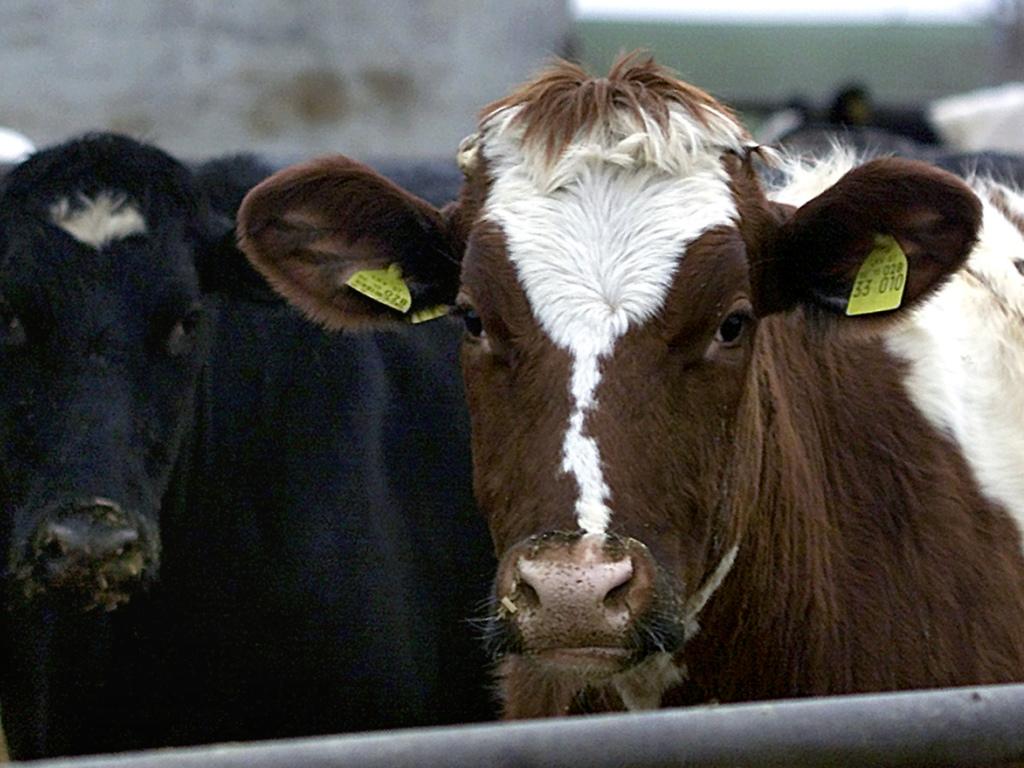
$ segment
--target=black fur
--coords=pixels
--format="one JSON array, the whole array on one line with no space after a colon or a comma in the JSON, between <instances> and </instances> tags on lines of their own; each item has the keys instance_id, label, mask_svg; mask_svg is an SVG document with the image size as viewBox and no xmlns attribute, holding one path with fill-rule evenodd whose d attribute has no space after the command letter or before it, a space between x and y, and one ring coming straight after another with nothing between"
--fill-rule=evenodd
<instances>
[{"instance_id":1,"label":"black fur","mask_svg":"<svg viewBox=\"0 0 1024 768\"><path fill-rule=\"evenodd\" d=\"M407 336L330 336L265 291L234 247L230 221L241 190L260 176L259 161L236 159L191 170L153 148L113 135L94 135L40 153L14 170L0 202L0 292L26 331L27 343L0 347L0 543L15 561L25 554L31 530L63 500L82 496L114 498L147 525L161 560L149 569L149 586L112 612L86 611L57 590L26 600L19 589L0 619L0 705L13 756L20 759L215 741L244 740L486 719L494 715L482 655L464 619L485 594L494 565L488 536L472 505L468 429L457 362L458 327L442 319ZM119 191L142 210L150 231L96 252L49 223L54 199ZM167 355L168 338L176 322L197 311L187 354Z\"/></svg>"}]
</instances>

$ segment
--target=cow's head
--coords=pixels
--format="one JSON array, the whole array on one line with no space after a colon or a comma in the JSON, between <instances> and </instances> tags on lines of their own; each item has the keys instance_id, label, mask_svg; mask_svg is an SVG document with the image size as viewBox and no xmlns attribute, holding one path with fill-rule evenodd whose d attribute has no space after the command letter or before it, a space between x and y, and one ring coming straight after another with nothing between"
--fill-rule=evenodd
<instances>
[{"instance_id":1,"label":"cow's head","mask_svg":"<svg viewBox=\"0 0 1024 768\"><path fill-rule=\"evenodd\" d=\"M798 210L767 201L752 167L758 151L726 108L648 61L626 57L607 78L592 79L572 65L560 65L484 111L477 133L459 151L467 180L459 203L440 213L344 157L292 168L257 187L242 206L239 229L244 249L271 282L314 318L333 328L396 324L442 301L452 305L466 325L462 359L472 421L476 493L501 560L495 584L493 638L499 654L528 660L540 674L590 686L644 666L665 671L697 628L699 614L738 558L754 500L742 497L733 468L757 466L755 425L763 374L755 364L759 347L773 344L763 319L784 312L794 323L813 316L823 334L845 326L871 329L897 313L892 310L854 321L843 317L860 268L877 243L898 244L909 263L900 307L912 306L961 264L976 234L980 208L974 196L954 177L920 164L889 159L863 165ZM346 287L354 272L399 264L412 297L410 311L403 315Z\"/></svg>"},{"instance_id":2,"label":"cow's head","mask_svg":"<svg viewBox=\"0 0 1024 768\"><path fill-rule=\"evenodd\" d=\"M37 153L11 171L3 182L0 200L0 538L9 582L18 598L43 596L85 607L115 608L155 571L159 559L158 510L191 415L202 351L203 316L196 256L215 236L214 218L204 210L189 170L158 150L115 135L95 135Z\"/></svg>"}]
</instances>

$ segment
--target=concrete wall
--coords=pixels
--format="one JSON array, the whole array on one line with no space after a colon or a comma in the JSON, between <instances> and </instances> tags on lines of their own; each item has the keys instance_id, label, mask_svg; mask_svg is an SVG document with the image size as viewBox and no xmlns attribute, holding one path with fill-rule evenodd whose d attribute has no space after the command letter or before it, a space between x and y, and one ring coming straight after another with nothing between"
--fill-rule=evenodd
<instances>
[{"instance_id":1,"label":"concrete wall","mask_svg":"<svg viewBox=\"0 0 1024 768\"><path fill-rule=\"evenodd\" d=\"M473 128L475 111L538 68L547 56L564 52L570 21L567 0L151 0L1 0L0 11L0 121L43 145L85 130L113 129L152 140L189 158L245 149L285 158L339 150L357 156L421 157L453 154L459 140Z\"/></svg>"}]
</instances>

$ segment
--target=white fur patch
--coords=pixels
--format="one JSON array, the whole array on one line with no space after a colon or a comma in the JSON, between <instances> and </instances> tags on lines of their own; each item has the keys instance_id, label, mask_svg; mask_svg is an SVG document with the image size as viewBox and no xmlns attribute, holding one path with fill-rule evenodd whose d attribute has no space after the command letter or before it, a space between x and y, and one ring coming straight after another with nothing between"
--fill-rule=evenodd
<instances>
[{"instance_id":1,"label":"white fur patch","mask_svg":"<svg viewBox=\"0 0 1024 768\"><path fill-rule=\"evenodd\" d=\"M655 709L659 707L663 693L686 679L687 673L685 665L677 663L669 652L655 653L639 665L613 678L612 683L626 707L631 711ZM687 642L699 632L698 616L712 596L721 585L734 565L739 546L734 546L725 554L716 567L700 587L687 601L683 611L684 637Z\"/></svg>"},{"instance_id":2,"label":"white fur patch","mask_svg":"<svg viewBox=\"0 0 1024 768\"><path fill-rule=\"evenodd\" d=\"M1024 194L986 179L971 179L970 183L983 202L983 222L978 242L965 267L923 305L887 332L885 342L889 351L909 364L905 385L912 400L934 427L952 437L959 445L983 494L1006 510L1016 522L1024 543L1024 279L1014 263L1024 259L1024 236L990 201L989 193L999 196L1013 212L1024 212ZM771 198L798 206L827 189L859 162L851 150L842 150L817 162L788 161L785 167L789 181L770 193Z\"/></svg>"},{"instance_id":3,"label":"white fur patch","mask_svg":"<svg viewBox=\"0 0 1024 768\"><path fill-rule=\"evenodd\" d=\"M967 268L959 273L944 288L912 315L910 323L898 326L886 339L889 351L911 364L905 385L917 406L937 428L952 436L960 446L984 494L1009 512L1024 537L1024 280L1013 260L1024 260L1024 236L985 197L985 184L974 184L985 202L983 225L978 245L969 257ZM1019 195L1004 189L1004 194L1014 195L1020 201Z\"/></svg>"},{"instance_id":4,"label":"white fur patch","mask_svg":"<svg viewBox=\"0 0 1024 768\"><path fill-rule=\"evenodd\" d=\"M612 678L612 685L629 711L653 710L660 707L663 694L686 679L687 673L685 665L676 663L669 652L654 653L641 663Z\"/></svg>"},{"instance_id":5,"label":"white fur patch","mask_svg":"<svg viewBox=\"0 0 1024 768\"><path fill-rule=\"evenodd\" d=\"M729 133L723 123L710 132L682 110L673 110L669 135L652 125L604 125L597 134L579 138L553 166L522 152L521 133L505 114L486 123L481 143L494 181L483 214L503 228L511 260L539 324L555 345L570 352L574 362L569 386L574 404L563 444L562 471L574 475L580 489L575 511L579 527L589 533L605 533L610 522L609 490L604 480L599 447L585 431L586 414L598 406L594 396L601 378L601 361L611 355L616 342L630 327L652 319L662 307L687 244L712 227L734 223L736 208L720 158L724 143L739 149L745 139L735 124Z\"/></svg>"},{"instance_id":6,"label":"white fur patch","mask_svg":"<svg viewBox=\"0 0 1024 768\"><path fill-rule=\"evenodd\" d=\"M767 190L767 196L774 201L798 207L824 192L835 184L848 172L863 162L854 150L837 142L828 156L821 158L812 158L801 156L784 155L775 163L780 179L777 185Z\"/></svg>"},{"instance_id":7,"label":"white fur patch","mask_svg":"<svg viewBox=\"0 0 1024 768\"><path fill-rule=\"evenodd\" d=\"M700 627L697 619L711 597L717 590L733 567L739 547L734 545L721 559L715 569L695 593L691 595L684 606L683 619L685 640L691 640L699 631Z\"/></svg>"},{"instance_id":8,"label":"white fur patch","mask_svg":"<svg viewBox=\"0 0 1024 768\"><path fill-rule=\"evenodd\" d=\"M146 222L139 210L130 204L122 195L104 192L91 199L83 196L73 203L64 197L50 207L51 221L83 244L99 249L111 242L137 234L145 234L147 230Z\"/></svg>"}]
</instances>

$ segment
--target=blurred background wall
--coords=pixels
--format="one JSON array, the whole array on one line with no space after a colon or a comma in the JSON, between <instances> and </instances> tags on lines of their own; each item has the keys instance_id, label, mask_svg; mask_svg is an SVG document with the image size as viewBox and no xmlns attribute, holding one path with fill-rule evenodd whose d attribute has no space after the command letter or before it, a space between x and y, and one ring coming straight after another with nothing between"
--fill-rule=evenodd
<instances>
[{"instance_id":1,"label":"blurred background wall","mask_svg":"<svg viewBox=\"0 0 1024 768\"><path fill-rule=\"evenodd\" d=\"M297 0L0 0L0 124L15 128L42 145L87 129L113 129L151 140L189 158L246 148L286 159L339 150L360 157L447 157L472 128L477 110L538 69L549 56L570 54L601 72L618 52L644 46L688 79L743 110L754 124L762 113L796 99L823 105L844 83L860 82L879 103L917 107L936 97L1024 77L1023 0L973 0L976 11L951 21L895 17L843 20L843 11L865 5L865 1L804 3L815 12L810 19L765 18L776 3L746 3L761 15L748 19L735 13L726 21L686 16L697 0L664 1L658 15L639 17L646 0ZM724 12L739 0L699 1Z\"/></svg>"},{"instance_id":2,"label":"blurred background wall","mask_svg":"<svg viewBox=\"0 0 1024 768\"><path fill-rule=\"evenodd\" d=\"M129 0L0 0L0 124L15 128L40 145L89 129L112 129L153 140L170 151L193 157L242 149L287 156L339 151L361 156L419 157L453 153L460 139L472 130L476 110L527 76L549 55L564 51L570 23L566 0Z\"/></svg>"}]
</instances>

